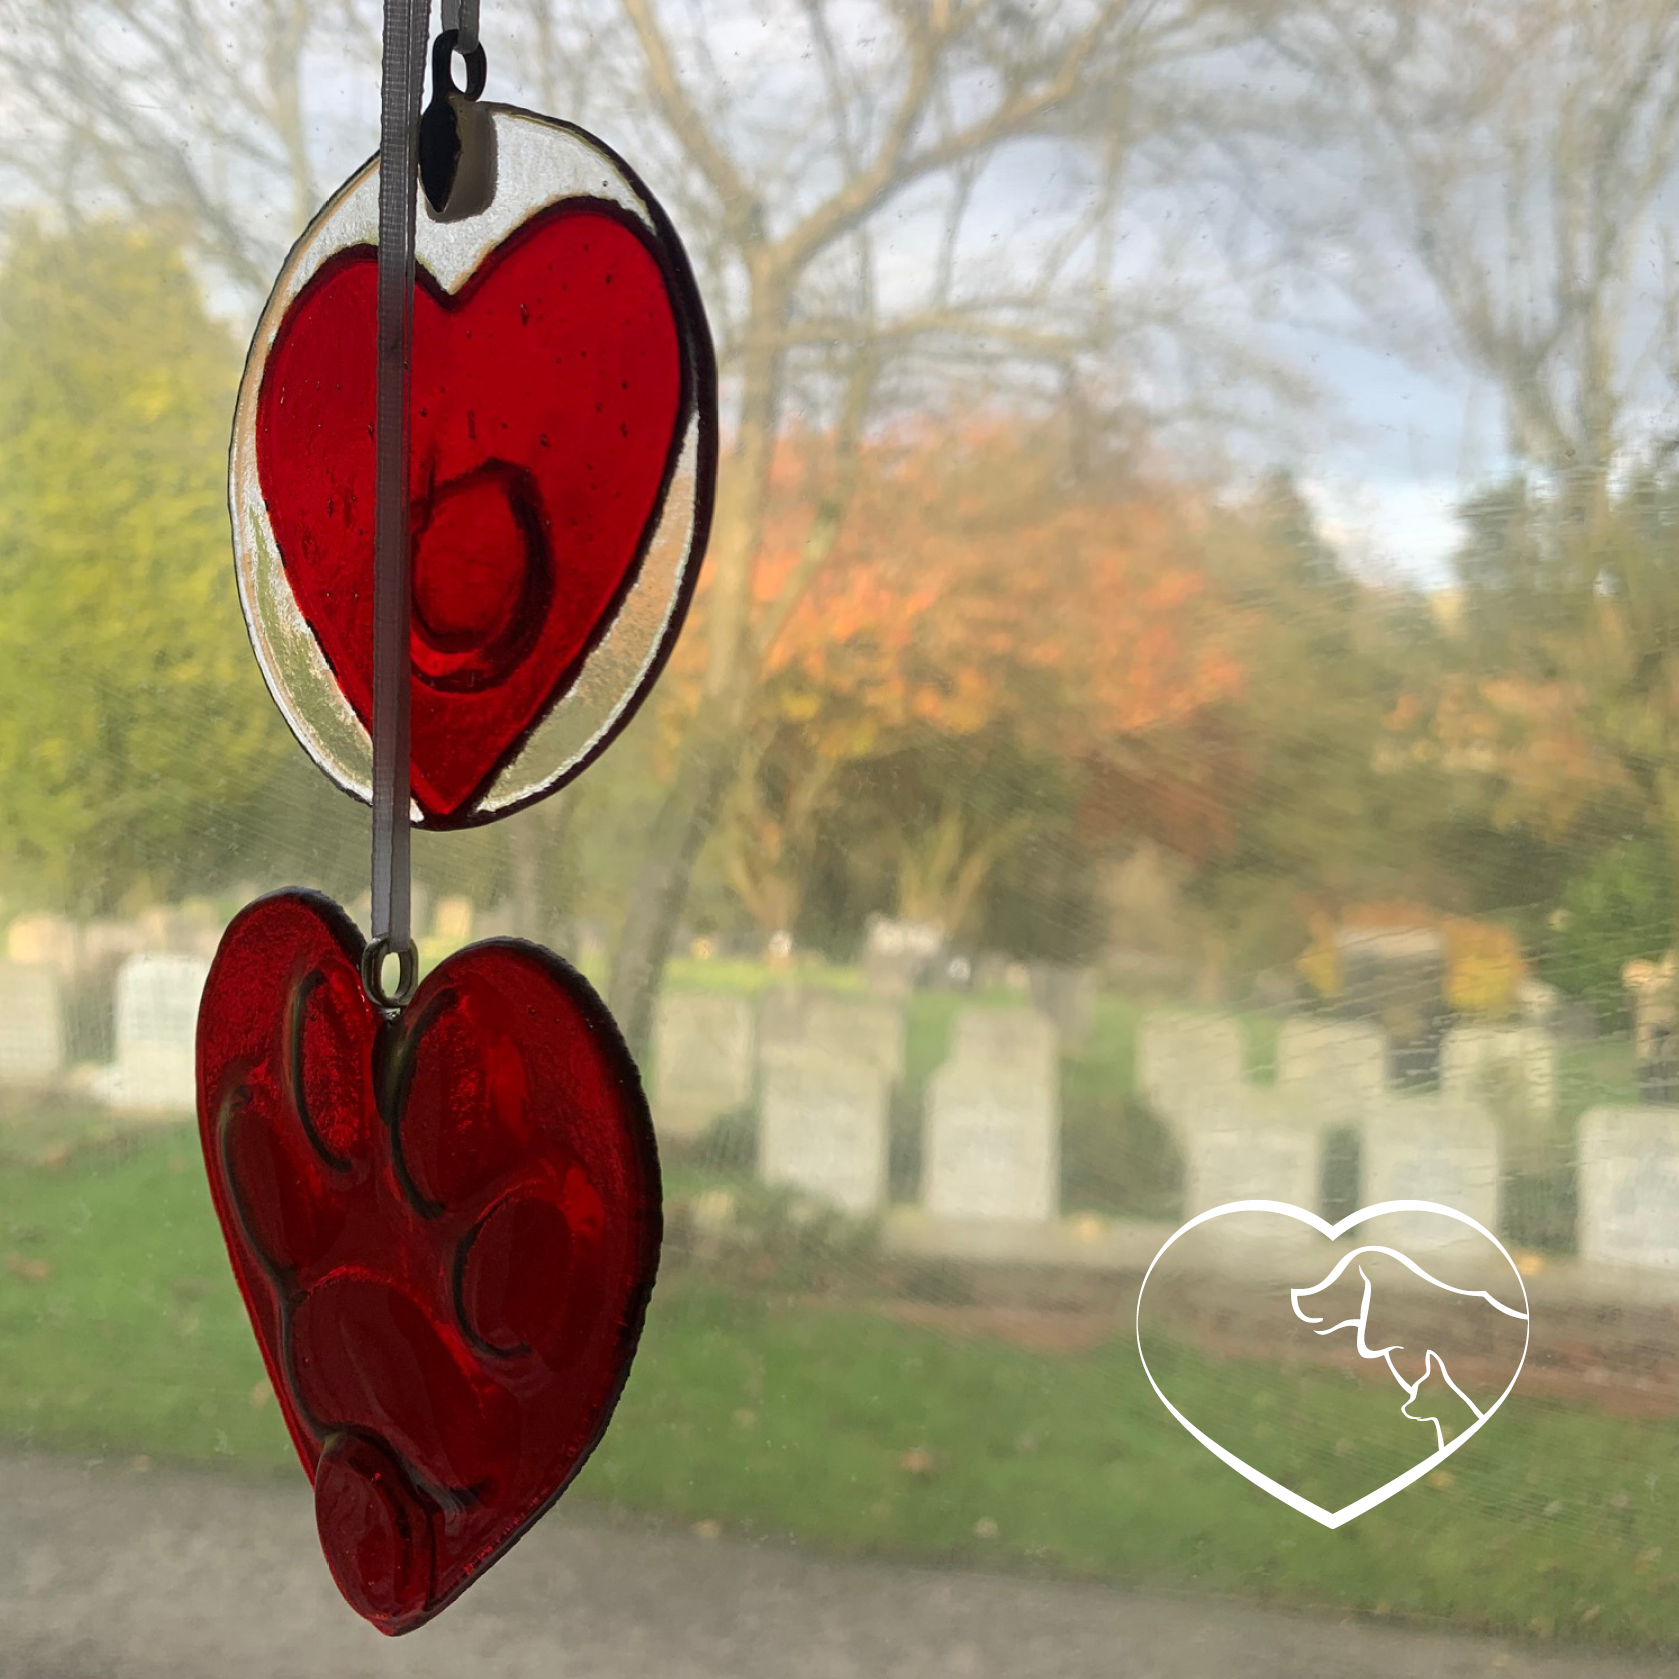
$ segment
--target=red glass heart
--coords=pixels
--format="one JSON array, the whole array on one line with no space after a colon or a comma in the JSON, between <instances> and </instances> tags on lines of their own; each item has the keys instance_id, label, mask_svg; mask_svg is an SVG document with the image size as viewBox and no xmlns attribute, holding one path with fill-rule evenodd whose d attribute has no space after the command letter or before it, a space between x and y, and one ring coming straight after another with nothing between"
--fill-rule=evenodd
<instances>
[{"instance_id":1,"label":"red glass heart","mask_svg":"<svg viewBox=\"0 0 1679 1679\"><path fill-rule=\"evenodd\" d=\"M410 464L413 570L412 787L423 815L441 827L471 808L570 684L632 582L669 486L691 402L676 281L644 224L610 203L580 198L531 216L451 295L421 269L415 288ZM323 264L286 310L264 370L255 420L258 475L281 560L298 607L354 714L368 726L372 705L376 252L358 245Z\"/></svg>"},{"instance_id":2,"label":"red glass heart","mask_svg":"<svg viewBox=\"0 0 1679 1679\"><path fill-rule=\"evenodd\" d=\"M387 1020L365 997L359 975L360 937L341 909L313 893L280 893L251 904L227 929L204 991L197 1038L200 1130L210 1185L232 1262L284 1419L315 1490L319 1534L330 1568L349 1603L387 1634L412 1630L442 1609L554 1502L601 1436L628 1372L656 1268L661 1226L659 1176L651 1125L635 1066L603 1005L583 979L551 953L512 939L472 945L439 965L398 1018Z\"/></svg>"}]
</instances>

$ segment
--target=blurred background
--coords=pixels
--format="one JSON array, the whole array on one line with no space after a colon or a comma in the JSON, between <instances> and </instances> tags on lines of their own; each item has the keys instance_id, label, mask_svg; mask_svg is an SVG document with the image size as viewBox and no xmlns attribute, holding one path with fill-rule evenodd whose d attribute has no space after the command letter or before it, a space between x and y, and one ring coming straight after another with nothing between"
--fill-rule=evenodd
<instances>
[{"instance_id":1,"label":"blurred background","mask_svg":"<svg viewBox=\"0 0 1679 1679\"><path fill-rule=\"evenodd\" d=\"M1067 0L484 0L490 94L593 127L664 199L698 268L722 364L724 461L710 558L675 662L629 732L572 788L486 830L414 840L423 958L502 932L549 942L596 981L644 1062L666 1162L669 1242L643 1348L614 1427L555 1522L649 1522L703 1573L731 1542L1163 1592L1189 1617L1215 1595L1482 1639L1617 1648L1631 1661L1679 1649L1679 1077L1679 4L1672 0ZM0 1426L29 1526L209 1466L219 1485L301 1485L222 1255L190 1127L192 1021L221 926L259 890L309 884L366 913L368 821L295 747L262 684L238 610L225 499L227 434L246 341L289 242L376 142L378 14L371 0L0 0L0 1312ZM1460 1458L1342 1532L1323 1532L1235 1477L1178 1428L1147 1386L1133 1336L1141 1274L1180 1220L1235 1196L1275 1197L1332 1217L1402 1196L1456 1205L1502 1237L1533 1301L1529 1361L1511 1403ZM1207 1415L1240 1411L1291 1462L1333 1436L1349 1484L1365 1459L1351 1415L1370 1383L1334 1349L1270 1340L1242 1304L1272 1273L1249 1252L1176 1281L1160 1332ZM76 1603L64 1579L12 1600L51 1660L42 1603ZM1284 1662L1292 1622L1257 1619L1244 1647Z\"/></svg>"}]
</instances>

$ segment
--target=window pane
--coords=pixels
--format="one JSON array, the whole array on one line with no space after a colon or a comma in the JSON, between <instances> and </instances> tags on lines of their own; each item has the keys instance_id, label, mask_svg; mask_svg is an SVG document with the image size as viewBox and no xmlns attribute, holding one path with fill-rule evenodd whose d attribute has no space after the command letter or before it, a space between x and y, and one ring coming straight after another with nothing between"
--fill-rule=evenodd
<instances>
[{"instance_id":1,"label":"window pane","mask_svg":"<svg viewBox=\"0 0 1679 1679\"><path fill-rule=\"evenodd\" d=\"M713 540L685 631L649 702L575 783L496 824L414 840L422 962L508 934L552 946L600 988L642 1064L661 1141L667 1242L639 1356L605 1440L534 1536L398 1657L344 1608L317 1553L310 1498L227 1265L192 1126L194 1015L221 929L259 892L301 884L367 918L368 817L297 749L253 659L234 578L226 449L245 350L290 244L376 135L378 7L276 3L142 15L117 0L53 0L10 19L0 81L14 133L0 199L0 1497L0 1615L22 1673L431 1671L465 1658L520 1673L585 1647L599 1672L779 1670L983 1673L1240 1670L1503 1671L1652 1672L1679 1639L1679 1536L1665 1484L1679 1426L1673 1312L1679 1283L1679 574L1674 570L1679 11L1668 1L1080 0L1054 7L849 0L506 0L483 15L491 94L596 130L665 203L695 265L719 354L722 456ZM551 719L532 787L616 712L574 738Z\"/></svg>"}]
</instances>

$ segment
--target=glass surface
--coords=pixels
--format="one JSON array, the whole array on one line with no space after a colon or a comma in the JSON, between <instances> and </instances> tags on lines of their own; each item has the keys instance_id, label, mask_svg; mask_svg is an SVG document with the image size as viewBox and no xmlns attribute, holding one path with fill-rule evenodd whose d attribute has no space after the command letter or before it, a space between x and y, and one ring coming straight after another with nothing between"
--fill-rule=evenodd
<instances>
[{"instance_id":1,"label":"glass surface","mask_svg":"<svg viewBox=\"0 0 1679 1679\"><path fill-rule=\"evenodd\" d=\"M423 199L419 218L411 412L413 601L412 778L416 819L432 827L460 826L504 812L560 784L597 753L645 695L682 620L709 511L713 388L703 319L676 239L603 151L576 133L517 112L491 109L498 174L491 206L465 221L436 221ZM376 164L349 182L310 227L277 283L246 368L233 444L232 496L241 589L262 670L300 741L341 787L369 796L373 626L375 250L366 241L377 198Z\"/></svg>"},{"instance_id":2,"label":"glass surface","mask_svg":"<svg viewBox=\"0 0 1679 1679\"><path fill-rule=\"evenodd\" d=\"M1655 1679L1679 1650L1679 454L1679 61L1669 0L1085 0L912 4L870 0L503 0L483 8L491 97L580 121L624 155L682 232L715 334L722 397L716 530L665 674L587 773L498 823L415 836L415 927L428 972L473 941L516 934L558 950L600 991L644 1072L666 1190L660 1277L613 1422L557 1505L441 1617L392 1644L346 1606L321 1556L310 1488L230 1271L193 1124L192 1018L224 926L260 892L308 885L367 922L368 814L299 751L253 657L229 559L227 443L243 358L290 246L376 141L378 6L55 0L7 9L0 69L0 887L0 1667L9 1679L461 1679L846 1676ZM1340 1273L1315 1324L1294 1308L1363 1237L1211 1220L1146 1269L1187 1219L1240 1197L1275 1198L1333 1225L1390 1196L1453 1206L1504 1244L1528 1298L1530 1345L1509 1395L1471 1437L1449 1387L1486 1413L1521 1349L1510 1317L1443 1284L1519 1304L1504 1260L1408 1226L1417 1275ZM666 627L690 525L670 520L588 670L491 789L516 799L592 747ZM277 563L249 517L240 533L253 618L346 781L366 780L366 746L303 621L259 606ZM501 162L519 207L554 194L646 203L590 159L507 134ZM1179 1412L1235 1457L1326 1508L1386 1485L1449 1432L1453 1455L1333 1532L1255 1485L1183 1428L1151 1387L1142 1356ZM421 226L444 289L515 229ZM366 180L341 203L347 246L373 237Z\"/></svg>"},{"instance_id":3,"label":"glass surface","mask_svg":"<svg viewBox=\"0 0 1679 1679\"><path fill-rule=\"evenodd\" d=\"M341 910L319 895L290 893L259 899L230 925L206 982L198 1035L199 1119L212 1196L280 1410L314 1490L322 1550L348 1602L387 1634L413 1630L455 1597L556 1499L599 1438L628 1373L658 1260L659 1166L637 1072L592 988L566 964L527 942L478 943L435 968L400 1018L388 1023L361 989L361 940Z\"/></svg>"}]
</instances>

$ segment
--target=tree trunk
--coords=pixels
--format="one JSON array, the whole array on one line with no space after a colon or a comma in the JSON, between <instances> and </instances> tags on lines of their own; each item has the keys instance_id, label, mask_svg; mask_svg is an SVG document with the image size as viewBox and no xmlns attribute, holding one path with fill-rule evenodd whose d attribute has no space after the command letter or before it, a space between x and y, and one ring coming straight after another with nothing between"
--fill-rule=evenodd
<instances>
[{"instance_id":1,"label":"tree trunk","mask_svg":"<svg viewBox=\"0 0 1679 1679\"><path fill-rule=\"evenodd\" d=\"M720 486L707 564L711 579L706 606L707 659L700 708L683 742L679 769L650 832L612 964L607 1000L634 1054L643 1054L650 1040L653 1004L687 895L691 873L737 767L758 670L752 642L752 586L762 542L783 365L783 336L792 298L789 276L760 269L755 274L741 361L739 410L734 443Z\"/></svg>"},{"instance_id":2,"label":"tree trunk","mask_svg":"<svg viewBox=\"0 0 1679 1679\"><path fill-rule=\"evenodd\" d=\"M735 770L741 748L740 732L727 721L707 726L702 720L691 729L679 770L651 829L612 963L608 1003L634 1055L642 1058L650 1043L654 1000L687 897L692 871Z\"/></svg>"}]
</instances>

